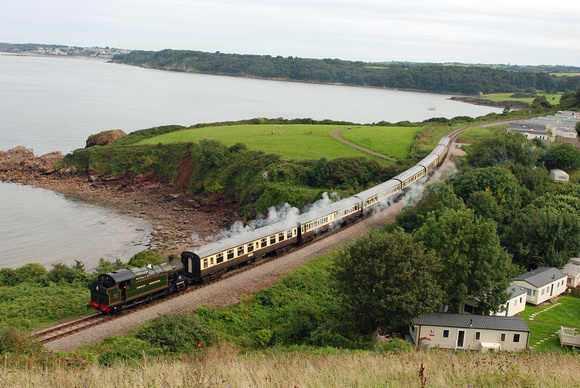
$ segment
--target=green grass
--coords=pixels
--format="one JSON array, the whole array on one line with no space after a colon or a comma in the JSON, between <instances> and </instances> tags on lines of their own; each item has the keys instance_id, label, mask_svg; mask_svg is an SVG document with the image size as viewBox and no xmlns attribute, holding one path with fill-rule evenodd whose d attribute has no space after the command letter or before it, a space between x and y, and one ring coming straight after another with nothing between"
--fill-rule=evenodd
<instances>
[{"instance_id":1,"label":"green grass","mask_svg":"<svg viewBox=\"0 0 580 388\"><path fill-rule=\"evenodd\" d=\"M580 329L580 298L570 296L558 299L558 302L562 304L549 310L541 313L535 316L534 320L540 322L544 322L556 324L564 326L575 327Z\"/></svg>"},{"instance_id":2,"label":"green grass","mask_svg":"<svg viewBox=\"0 0 580 388\"><path fill-rule=\"evenodd\" d=\"M534 98L513 98L510 96L514 93L495 93L493 94L487 94L479 96L479 98L485 99L498 102L499 101L519 101L524 102L530 104L533 102ZM558 104L561 96L561 94L540 94L546 96L547 101L553 105Z\"/></svg>"},{"instance_id":3,"label":"green grass","mask_svg":"<svg viewBox=\"0 0 580 388\"><path fill-rule=\"evenodd\" d=\"M503 129L507 125L503 124L501 125L492 126L486 127L476 127L465 130L459 138L460 141L471 142L482 140L489 137L494 133Z\"/></svg>"},{"instance_id":4,"label":"green grass","mask_svg":"<svg viewBox=\"0 0 580 388\"><path fill-rule=\"evenodd\" d=\"M317 125L290 124L286 125L242 125L196 128L173 132L143 140L137 145L146 144L194 142L204 139L210 139L217 140L229 146L239 143L245 143L249 150L261 151L268 154L279 154L289 159L306 160L324 157L329 160L341 157L348 157L361 156L374 158L384 165L392 163L382 158L376 157L332 138L331 134L335 129L346 128L342 125Z\"/></svg>"},{"instance_id":5,"label":"green grass","mask_svg":"<svg viewBox=\"0 0 580 388\"><path fill-rule=\"evenodd\" d=\"M532 321L527 321L528 326L530 330L530 335L529 346L533 348L534 351L539 350L546 350L550 349L561 348L558 336L551 336L560 329L560 326L545 324L540 323ZM536 344L541 340L547 338L549 338L540 344Z\"/></svg>"},{"instance_id":6,"label":"green grass","mask_svg":"<svg viewBox=\"0 0 580 388\"><path fill-rule=\"evenodd\" d=\"M540 350L561 348L559 340L557 336L551 338L551 335L561 328L559 326L574 327L580 329L580 298L568 296L557 300L562 304L542 313L535 316L533 321L529 320L530 316L551 306L551 303L540 306L527 305L525 310L519 316L525 320L531 330L530 339L530 346L534 346L534 350ZM548 340L538 345L535 343L549 336Z\"/></svg>"},{"instance_id":7,"label":"green grass","mask_svg":"<svg viewBox=\"0 0 580 388\"><path fill-rule=\"evenodd\" d=\"M345 139L353 143L378 153L397 159L407 159L409 155L417 134L422 128L418 126L416 127L388 127L377 126L373 127L357 127L350 130L341 132L341 136Z\"/></svg>"}]
</instances>

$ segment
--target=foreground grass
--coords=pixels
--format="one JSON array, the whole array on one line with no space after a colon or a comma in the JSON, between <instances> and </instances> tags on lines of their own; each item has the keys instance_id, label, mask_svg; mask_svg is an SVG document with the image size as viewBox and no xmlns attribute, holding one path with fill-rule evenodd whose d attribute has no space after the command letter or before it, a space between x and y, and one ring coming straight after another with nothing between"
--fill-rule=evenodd
<instances>
[{"instance_id":1,"label":"foreground grass","mask_svg":"<svg viewBox=\"0 0 580 388\"><path fill-rule=\"evenodd\" d=\"M133 387L137 386L174 387L353 387L470 387L488 386L519 387L552 387L575 386L580 379L579 356L557 352L545 353L481 353L433 351L427 353L414 351L396 355L371 351L367 352L332 349L314 353L306 348L290 351L280 349L243 353L234 345L222 345L182 359L140 359L130 365L120 364L105 368L96 366L70 367L60 365L12 370L0 370L0 384L5 387L32 386L71 387Z\"/></svg>"}]
</instances>

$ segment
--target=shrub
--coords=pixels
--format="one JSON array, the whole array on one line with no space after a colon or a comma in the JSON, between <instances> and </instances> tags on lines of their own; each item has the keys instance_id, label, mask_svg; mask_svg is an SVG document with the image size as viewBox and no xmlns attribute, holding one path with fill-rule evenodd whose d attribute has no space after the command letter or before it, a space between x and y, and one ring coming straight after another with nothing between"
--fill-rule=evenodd
<instances>
[{"instance_id":1,"label":"shrub","mask_svg":"<svg viewBox=\"0 0 580 388\"><path fill-rule=\"evenodd\" d=\"M165 259L161 256L154 252L149 250L145 250L136 254L132 257L127 264L130 266L139 267L144 267L150 264L155 265L160 264L165 262Z\"/></svg>"},{"instance_id":2,"label":"shrub","mask_svg":"<svg viewBox=\"0 0 580 388\"><path fill-rule=\"evenodd\" d=\"M42 345L34 340L29 331L12 328L8 328L0 331L0 354L12 353L19 354L34 354L40 352Z\"/></svg>"},{"instance_id":3,"label":"shrub","mask_svg":"<svg viewBox=\"0 0 580 388\"><path fill-rule=\"evenodd\" d=\"M375 345L375 351L382 354L396 354L410 352L414 350L414 346L406 340L399 338L391 338L384 341L377 341Z\"/></svg>"},{"instance_id":4,"label":"shrub","mask_svg":"<svg viewBox=\"0 0 580 388\"><path fill-rule=\"evenodd\" d=\"M44 276L47 274L46 268L40 264L36 263L30 263L16 269L16 276L20 282L26 282L35 280Z\"/></svg>"},{"instance_id":5,"label":"shrub","mask_svg":"<svg viewBox=\"0 0 580 388\"><path fill-rule=\"evenodd\" d=\"M197 349L199 344L203 346L212 346L216 341L216 335L208 329L202 326L197 315L188 313L183 314L163 316L157 318L138 331L136 335L137 339L145 341L154 347L158 347L173 353L189 353Z\"/></svg>"},{"instance_id":6,"label":"shrub","mask_svg":"<svg viewBox=\"0 0 580 388\"><path fill-rule=\"evenodd\" d=\"M122 361L136 364L146 356L157 357L161 356L163 353L162 349L149 346L148 342L136 338L124 336L114 336L105 339L102 343L102 347L98 359L100 364L107 366L113 365L114 363Z\"/></svg>"}]
</instances>

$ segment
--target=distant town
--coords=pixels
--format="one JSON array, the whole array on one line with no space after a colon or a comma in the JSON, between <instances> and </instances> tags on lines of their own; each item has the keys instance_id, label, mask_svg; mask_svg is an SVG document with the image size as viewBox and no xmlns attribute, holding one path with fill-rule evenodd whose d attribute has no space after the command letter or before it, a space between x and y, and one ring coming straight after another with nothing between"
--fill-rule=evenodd
<instances>
[{"instance_id":1,"label":"distant town","mask_svg":"<svg viewBox=\"0 0 580 388\"><path fill-rule=\"evenodd\" d=\"M132 50L104 47L83 47L59 45L27 44L18 44L0 43L0 52L18 55L56 56L93 58L95 59L110 60L115 54L126 54L131 52Z\"/></svg>"}]
</instances>

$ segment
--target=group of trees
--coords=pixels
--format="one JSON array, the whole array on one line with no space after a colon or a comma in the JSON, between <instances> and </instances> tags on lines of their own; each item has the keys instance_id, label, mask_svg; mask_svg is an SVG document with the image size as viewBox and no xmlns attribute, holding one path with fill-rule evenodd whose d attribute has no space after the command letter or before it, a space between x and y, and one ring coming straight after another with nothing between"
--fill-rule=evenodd
<instances>
[{"instance_id":1,"label":"group of trees","mask_svg":"<svg viewBox=\"0 0 580 388\"><path fill-rule=\"evenodd\" d=\"M517 134L500 133L470 147L468 157L453 180L430 185L418 203L397 216L395 231L389 234L374 233L352 244L336 263L337 292L341 295L351 317L366 331L404 324L414 317L443 305L456 312L469 297L479 301L479 312L497 311L508 298L507 290L512 279L519 273L545 266L561 268L569 258L580 254L580 183L563 185L552 182L546 167L575 168L580 167L580 152L568 144L554 145L548 150L539 142L534 143Z\"/></svg>"},{"instance_id":2,"label":"group of trees","mask_svg":"<svg viewBox=\"0 0 580 388\"><path fill-rule=\"evenodd\" d=\"M127 54L119 54L112 57L115 62L169 70L256 77L274 79L288 79L313 82L334 83L444 92L467 93L475 94L480 93L509 92L514 90L535 89L550 91L560 91L575 90L580 87L580 76L552 76L545 72L528 72L501 70L488 66L448 66L432 64L416 64L398 63L380 64L334 59L312 59L292 57L229 54L170 49L156 52L150 51L133 51Z\"/></svg>"}]
</instances>

